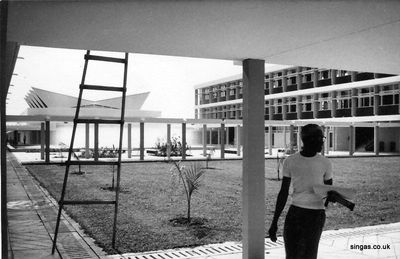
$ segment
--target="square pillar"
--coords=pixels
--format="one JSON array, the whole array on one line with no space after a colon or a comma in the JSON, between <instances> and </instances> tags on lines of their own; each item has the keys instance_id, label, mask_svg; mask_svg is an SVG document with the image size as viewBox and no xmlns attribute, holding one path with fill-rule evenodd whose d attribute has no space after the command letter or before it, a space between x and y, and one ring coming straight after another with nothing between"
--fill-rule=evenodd
<instances>
[{"instance_id":1,"label":"square pillar","mask_svg":"<svg viewBox=\"0 0 400 259\"><path fill-rule=\"evenodd\" d=\"M273 138L273 128L272 126L268 126L268 130L269 144L269 153L272 157L272 150L273 144L272 146Z\"/></svg>"},{"instance_id":2,"label":"square pillar","mask_svg":"<svg viewBox=\"0 0 400 259\"><path fill-rule=\"evenodd\" d=\"M243 223L242 227L243 241L243 259L263 259L265 255L264 239L265 235L264 229L265 221L264 217L265 213L265 182L264 133L264 70L265 60L247 59L243 61L243 156L243 181L242 204L242 217Z\"/></svg>"},{"instance_id":3,"label":"square pillar","mask_svg":"<svg viewBox=\"0 0 400 259\"><path fill-rule=\"evenodd\" d=\"M171 155L171 124L167 124L167 152L166 150L167 155L167 159L169 160Z\"/></svg>"},{"instance_id":4,"label":"square pillar","mask_svg":"<svg viewBox=\"0 0 400 259\"><path fill-rule=\"evenodd\" d=\"M241 134L241 126L239 125L237 125L236 130L236 139L237 155L240 156L241 156L241 140L240 142Z\"/></svg>"},{"instance_id":5,"label":"square pillar","mask_svg":"<svg viewBox=\"0 0 400 259\"><path fill-rule=\"evenodd\" d=\"M354 117L356 116L357 108L358 97L357 96L357 89L352 89L351 92L351 116Z\"/></svg>"},{"instance_id":6,"label":"square pillar","mask_svg":"<svg viewBox=\"0 0 400 259\"><path fill-rule=\"evenodd\" d=\"M355 151L355 127L352 125L350 125L349 130L349 155L352 156L353 156L353 155Z\"/></svg>"},{"instance_id":7,"label":"square pillar","mask_svg":"<svg viewBox=\"0 0 400 259\"><path fill-rule=\"evenodd\" d=\"M334 91L330 93L331 99L331 116L332 118L336 117L337 101L336 96L337 98L337 93Z\"/></svg>"},{"instance_id":8,"label":"square pillar","mask_svg":"<svg viewBox=\"0 0 400 259\"><path fill-rule=\"evenodd\" d=\"M297 140L297 144L298 152L301 151L301 142L302 144L301 139L301 126L296 127L298 128Z\"/></svg>"},{"instance_id":9,"label":"square pillar","mask_svg":"<svg viewBox=\"0 0 400 259\"><path fill-rule=\"evenodd\" d=\"M325 156L323 155L325 155L326 145L326 140L322 146L321 155ZM325 126L321 126L321 128L324 135L325 133L325 129L326 127Z\"/></svg>"},{"instance_id":10,"label":"square pillar","mask_svg":"<svg viewBox=\"0 0 400 259\"><path fill-rule=\"evenodd\" d=\"M375 115L379 115L379 102L380 98L379 91L379 86L377 85L375 86L374 87L374 96L373 113Z\"/></svg>"},{"instance_id":11,"label":"square pillar","mask_svg":"<svg viewBox=\"0 0 400 259\"><path fill-rule=\"evenodd\" d=\"M220 158L223 159L225 158L225 124L223 123L221 123L220 130Z\"/></svg>"},{"instance_id":12,"label":"square pillar","mask_svg":"<svg viewBox=\"0 0 400 259\"><path fill-rule=\"evenodd\" d=\"M141 161L145 160L144 159L144 152L145 154L144 145L144 122L140 122L140 134L139 139L140 139L139 143L140 141L139 152L140 153L139 156Z\"/></svg>"},{"instance_id":13,"label":"square pillar","mask_svg":"<svg viewBox=\"0 0 400 259\"><path fill-rule=\"evenodd\" d=\"M297 118L297 119L301 119L302 109L302 96L297 96L296 101Z\"/></svg>"},{"instance_id":14,"label":"square pillar","mask_svg":"<svg viewBox=\"0 0 400 259\"><path fill-rule=\"evenodd\" d=\"M286 149L287 143L287 137L286 134L287 136L286 132L287 134L286 130L286 126L283 126L283 135L284 149Z\"/></svg>"},{"instance_id":15,"label":"square pillar","mask_svg":"<svg viewBox=\"0 0 400 259\"><path fill-rule=\"evenodd\" d=\"M99 155L99 125L100 124L96 123L94 125L94 155L93 153L94 157L94 161L98 161Z\"/></svg>"},{"instance_id":16,"label":"square pillar","mask_svg":"<svg viewBox=\"0 0 400 259\"><path fill-rule=\"evenodd\" d=\"M85 158L88 159L90 158L90 153L89 155L90 149L90 143L89 139L90 133L90 125L91 124L87 123L85 125Z\"/></svg>"},{"instance_id":17,"label":"square pillar","mask_svg":"<svg viewBox=\"0 0 400 259\"><path fill-rule=\"evenodd\" d=\"M182 123L182 160L185 160L186 158L186 123Z\"/></svg>"},{"instance_id":18,"label":"square pillar","mask_svg":"<svg viewBox=\"0 0 400 259\"><path fill-rule=\"evenodd\" d=\"M206 157L207 155L207 125L205 124L203 124L202 136L203 152L203 156Z\"/></svg>"},{"instance_id":19,"label":"square pillar","mask_svg":"<svg viewBox=\"0 0 400 259\"><path fill-rule=\"evenodd\" d=\"M127 136L128 143L127 143L128 148L127 152L128 150L128 158L131 158L132 156L132 124L130 123L128 123L128 129L127 127L128 133L127 131L128 138Z\"/></svg>"},{"instance_id":20,"label":"square pillar","mask_svg":"<svg viewBox=\"0 0 400 259\"><path fill-rule=\"evenodd\" d=\"M289 129L290 135L289 133L290 145L290 153L292 154L294 149L293 149L295 141L294 143L294 125L290 125Z\"/></svg>"},{"instance_id":21,"label":"square pillar","mask_svg":"<svg viewBox=\"0 0 400 259\"><path fill-rule=\"evenodd\" d=\"M374 151L375 155L379 155L379 126L375 126L374 129Z\"/></svg>"},{"instance_id":22,"label":"square pillar","mask_svg":"<svg viewBox=\"0 0 400 259\"><path fill-rule=\"evenodd\" d=\"M40 140L41 144L40 150L41 160L44 160L45 158L45 135L46 137L45 130L45 123L42 122L41 125L41 136Z\"/></svg>"},{"instance_id":23,"label":"square pillar","mask_svg":"<svg viewBox=\"0 0 400 259\"><path fill-rule=\"evenodd\" d=\"M329 146L330 140L329 127L325 127L325 141L324 146L325 144L325 150L326 154L329 154L329 148L330 148Z\"/></svg>"},{"instance_id":24,"label":"square pillar","mask_svg":"<svg viewBox=\"0 0 400 259\"><path fill-rule=\"evenodd\" d=\"M50 162L50 122L51 121L47 120L45 122L46 127L45 138L45 162L48 163Z\"/></svg>"}]
</instances>

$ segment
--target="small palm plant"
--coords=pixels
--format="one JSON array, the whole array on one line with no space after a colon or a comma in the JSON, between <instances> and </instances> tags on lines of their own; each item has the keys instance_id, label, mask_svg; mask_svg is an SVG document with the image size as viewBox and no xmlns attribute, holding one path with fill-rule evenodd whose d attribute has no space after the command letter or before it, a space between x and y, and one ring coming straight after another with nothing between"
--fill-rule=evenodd
<instances>
[{"instance_id":1,"label":"small palm plant","mask_svg":"<svg viewBox=\"0 0 400 259\"><path fill-rule=\"evenodd\" d=\"M186 195L187 203L187 222L190 223L191 221L191 198L194 192L198 190L201 186L202 176L205 172L204 168L201 167L200 163L193 163L187 167L183 166L181 162L172 161L175 167L179 177L181 181Z\"/></svg>"}]
</instances>

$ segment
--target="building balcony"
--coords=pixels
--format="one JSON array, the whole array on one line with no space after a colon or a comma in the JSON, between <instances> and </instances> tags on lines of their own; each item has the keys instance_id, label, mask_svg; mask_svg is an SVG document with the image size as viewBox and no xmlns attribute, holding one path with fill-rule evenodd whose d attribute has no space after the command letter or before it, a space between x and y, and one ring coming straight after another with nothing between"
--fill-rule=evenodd
<instances>
[{"instance_id":1,"label":"building balcony","mask_svg":"<svg viewBox=\"0 0 400 259\"><path fill-rule=\"evenodd\" d=\"M331 81L331 80L329 77L328 79L318 80L318 87L328 86L332 84Z\"/></svg>"},{"instance_id":2,"label":"building balcony","mask_svg":"<svg viewBox=\"0 0 400 259\"><path fill-rule=\"evenodd\" d=\"M269 115L264 115L264 119L267 120L269 120Z\"/></svg>"},{"instance_id":3,"label":"building balcony","mask_svg":"<svg viewBox=\"0 0 400 259\"><path fill-rule=\"evenodd\" d=\"M313 88L314 87L314 83L312 81L310 82L302 83L301 86L301 90L306 89Z\"/></svg>"},{"instance_id":4,"label":"building balcony","mask_svg":"<svg viewBox=\"0 0 400 259\"><path fill-rule=\"evenodd\" d=\"M272 94L281 93L282 93L283 89L282 87L276 87L278 88L273 88L272 90Z\"/></svg>"},{"instance_id":5,"label":"building balcony","mask_svg":"<svg viewBox=\"0 0 400 259\"><path fill-rule=\"evenodd\" d=\"M382 106L378 107L378 114L381 115L388 115L399 114L399 105L384 105L386 106Z\"/></svg>"},{"instance_id":6,"label":"building balcony","mask_svg":"<svg viewBox=\"0 0 400 259\"><path fill-rule=\"evenodd\" d=\"M371 116L375 115L373 113L373 107L361 107L357 108L356 112L356 116Z\"/></svg>"},{"instance_id":7,"label":"building balcony","mask_svg":"<svg viewBox=\"0 0 400 259\"><path fill-rule=\"evenodd\" d=\"M219 99L220 102L225 101L226 101L226 96L224 97L220 97L220 101Z\"/></svg>"},{"instance_id":8,"label":"building balcony","mask_svg":"<svg viewBox=\"0 0 400 259\"><path fill-rule=\"evenodd\" d=\"M282 120L282 114L273 114L272 119L273 120Z\"/></svg>"},{"instance_id":9,"label":"building balcony","mask_svg":"<svg viewBox=\"0 0 400 259\"><path fill-rule=\"evenodd\" d=\"M337 77L336 80L336 84L348 83L351 82L351 75L349 75L347 76Z\"/></svg>"},{"instance_id":10,"label":"building balcony","mask_svg":"<svg viewBox=\"0 0 400 259\"><path fill-rule=\"evenodd\" d=\"M301 119L312 119L314 118L313 113L312 111L308 111L306 112L302 112L301 115Z\"/></svg>"},{"instance_id":11,"label":"building balcony","mask_svg":"<svg viewBox=\"0 0 400 259\"><path fill-rule=\"evenodd\" d=\"M297 113L287 113L286 115L286 119L289 120L296 120L297 118Z\"/></svg>"},{"instance_id":12,"label":"building balcony","mask_svg":"<svg viewBox=\"0 0 400 259\"><path fill-rule=\"evenodd\" d=\"M320 118L331 118L331 110L322 110L317 112L317 117Z\"/></svg>"},{"instance_id":13,"label":"building balcony","mask_svg":"<svg viewBox=\"0 0 400 259\"><path fill-rule=\"evenodd\" d=\"M297 89L297 84L291 84L293 85L288 85L286 89L287 92L292 91L296 91Z\"/></svg>"},{"instance_id":14,"label":"building balcony","mask_svg":"<svg viewBox=\"0 0 400 259\"><path fill-rule=\"evenodd\" d=\"M394 76L396 75L390 74L386 74L378 73L380 74L376 74L376 78L384 78L387 77Z\"/></svg>"},{"instance_id":15,"label":"building balcony","mask_svg":"<svg viewBox=\"0 0 400 259\"><path fill-rule=\"evenodd\" d=\"M212 98L211 101L211 103L214 103L218 102L218 99L216 98Z\"/></svg>"},{"instance_id":16,"label":"building balcony","mask_svg":"<svg viewBox=\"0 0 400 259\"><path fill-rule=\"evenodd\" d=\"M360 73L356 75L356 80L359 81L374 79L374 74L372 73Z\"/></svg>"},{"instance_id":17,"label":"building balcony","mask_svg":"<svg viewBox=\"0 0 400 259\"><path fill-rule=\"evenodd\" d=\"M351 117L351 109L349 108L347 109L337 109L336 112L336 116L334 117Z\"/></svg>"},{"instance_id":18,"label":"building balcony","mask_svg":"<svg viewBox=\"0 0 400 259\"><path fill-rule=\"evenodd\" d=\"M269 89L265 89L264 92L265 95L269 95Z\"/></svg>"},{"instance_id":19,"label":"building balcony","mask_svg":"<svg viewBox=\"0 0 400 259\"><path fill-rule=\"evenodd\" d=\"M205 104L209 104L210 102L211 101L207 100L203 99L205 100L200 100L200 105Z\"/></svg>"}]
</instances>

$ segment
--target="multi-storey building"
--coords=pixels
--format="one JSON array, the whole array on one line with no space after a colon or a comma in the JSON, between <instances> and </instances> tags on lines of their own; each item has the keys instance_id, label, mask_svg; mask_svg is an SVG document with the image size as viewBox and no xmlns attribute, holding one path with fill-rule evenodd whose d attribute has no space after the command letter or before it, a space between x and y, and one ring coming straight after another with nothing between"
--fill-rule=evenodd
<instances>
[{"instance_id":1,"label":"multi-storey building","mask_svg":"<svg viewBox=\"0 0 400 259\"><path fill-rule=\"evenodd\" d=\"M394 75L375 73L293 66L285 66L285 67L265 73L264 91L265 95L265 115L266 125L276 125L272 127L266 127L266 132L272 129L272 138L266 138L266 144L270 140L272 146L277 147L287 146L286 137L286 126L276 126L298 121L310 121L323 122L327 124L328 149L333 150L349 150L349 136L348 129L342 126L356 122L364 123L355 126L355 148L360 150L373 149L375 126L393 121L399 121L400 108L399 103L399 94L400 76ZM242 119L242 77L239 75L195 86L195 117L201 119ZM379 151L394 152L399 152L400 136L400 127L381 127L379 137ZM234 138L234 131L228 127L228 134L227 144L233 144ZM209 129L210 135L209 144L218 144L218 137L213 137L213 129ZM343 124L341 127L336 126L339 122Z\"/></svg>"}]
</instances>

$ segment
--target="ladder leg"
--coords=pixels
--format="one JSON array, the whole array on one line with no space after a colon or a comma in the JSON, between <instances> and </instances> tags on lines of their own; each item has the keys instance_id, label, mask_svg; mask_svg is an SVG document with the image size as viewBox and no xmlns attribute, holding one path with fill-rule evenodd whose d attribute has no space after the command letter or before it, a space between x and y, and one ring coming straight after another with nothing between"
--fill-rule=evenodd
<instances>
[{"instance_id":1,"label":"ladder leg","mask_svg":"<svg viewBox=\"0 0 400 259\"><path fill-rule=\"evenodd\" d=\"M112 246L115 250L116 237L117 225L117 221L119 202L120 185L121 165L121 161L123 137L124 123L121 123L120 128L119 148L118 157L117 177L116 194L115 204L114 219L113 229L112 242ZM124 90L122 95L121 116L121 120L124 120L125 115L125 111L126 89L127 76L128 62L128 53L125 53L125 60L124 73L123 86Z\"/></svg>"},{"instance_id":2,"label":"ladder leg","mask_svg":"<svg viewBox=\"0 0 400 259\"><path fill-rule=\"evenodd\" d=\"M56 224L55 231L52 248L52 254L54 254L56 246L57 239L60 221L62 211L63 207L63 203L65 194L68 177L69 171L69 165L66 165L64 180L62 191L60 199L58 212Z\"/></svg>"}]
</instances>

